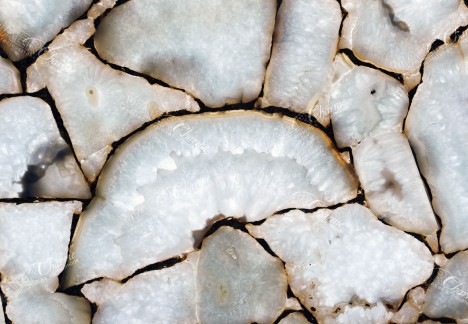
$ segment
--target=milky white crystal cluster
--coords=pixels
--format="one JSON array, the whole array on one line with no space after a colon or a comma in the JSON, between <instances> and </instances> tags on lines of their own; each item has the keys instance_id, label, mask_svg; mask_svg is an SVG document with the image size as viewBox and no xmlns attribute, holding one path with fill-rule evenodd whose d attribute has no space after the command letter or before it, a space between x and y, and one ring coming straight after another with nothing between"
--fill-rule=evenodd
<instances>
[{"instance_id":1,"label":"milky white crystal cluster","mask_svg":"<svg viewBox=\"0 0 468 324\"><path fill-rule=\"evenodd\" d=\"M382 302L398 305L409 289L426 281L432 273L433 263L431 254L424 244L404 232L383 224L365 207L355 204L349 204L334 210L323 209L311 214L307 214L300 211L292 211L285 214L272 216L261 225L257 227L249 225L250 230L254 236L263 238L277 255L285 262L291 288L305 306L314 311L319 318L331 315L337 307L351 303L358 303L361 307L365 303L372 304ZM358 310L344 309L344 317L349 312L353 313Z\"/></svg>"}]
</instances>

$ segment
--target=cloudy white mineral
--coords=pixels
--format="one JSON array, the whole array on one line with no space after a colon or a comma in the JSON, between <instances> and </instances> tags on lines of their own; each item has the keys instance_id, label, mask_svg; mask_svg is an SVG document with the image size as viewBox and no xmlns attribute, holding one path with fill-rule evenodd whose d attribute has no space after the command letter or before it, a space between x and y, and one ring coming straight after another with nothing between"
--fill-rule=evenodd
<instances>
[{"instance_id":1,"label":"cloudy white mineral","mask_svg":"<svg viewBox=\"0 0 468 324\"><path fill-rule=\"evenodd\" d=\"M402 73L406 80L409 89L419 81L418 73L422 62L429 51L433 42L437 39L448 40L450 35L460 26L468 24L468 10L463 1L458 0L432 1L378 0L342 0L342 6L349 13L344 21L340 47L345 48L350 48L358 58L388 70Z\"/></svg>"},{"instance_id":2,"label":"cloudy white mineral","mask_svg":"<svg viewBox=\"0 0 468 324\"><path fill-rule=\"evenodd\" d=\"M342 16L338 2L334 0L308 1L286 0L282 3L277 17L271 58L269 63L265 82L264 97L260 99L262 106L275 106L287 108L299 112L309 112L310 108L314 106L332 75L332 62L337 50L338 34Z\"/></svg>"},{"instance_id":3,"label":"cloudy white mineral","mask_svg":"<svg viewBox=\"0 0 468 324\"><path fill-rule=\"evenodd\" d=\"M58 276L67 264L67 255L73 214L81 212L81 202L49 202L24 204L4 203L0 204L0 253L2 257L0 261L1 287L8 300L7 315L14 323L71 323L75 324L90 323L90 310L89 303L83 299L59 293L54 293L58 286ZM79 262L70 258L69 262Z\"/></svg>"},{"instance_id":4,"label":"cloudy white mineral","mask_svg":"<svg viewBox=\"0 0 468 324\"><path fill-rule=\"evenodd\" d=\"M139 127L144 123L153 120L165 112L179 110L198 111L198 105L191 97L182 92L157 85L150 85L145 79L129 75L105 65L79 43L84 42L94 30L93 20L89 19L76 22L63 34L57 37L49 47L49 51L40 57L33 65L28 68L28 76L27 85L30 92L38 91L46 85L54 99L70 137L77 156L88 179L92 182L100 171L107 157L112 148L112 144Z\"/></svg>"},{"instance_id":5,"label":"cloudy white mineral","mask_svg":"<svg viewBox=\"0 0 468 324\"><path fill-rule=\"evenodd\" d=\"M201 323L223 323L271 323L280 315L284 308L287 296L287 280L282 261L268 254L259 243L249 235L229 227L223 227L214 234L205 239L200 254L197 276L198 315Z\"/></svg>"},{"instance_id":6,"label":"cloudy white mineral","mask_svg":"<svg viewBox=\"0 0 468 324\"><path fill-rule=\"evenodd\" d=\"M17 61L33 54L40 49L57 35L62 28L66 27L87 10L92 0L34 0L32 1L2 1L0 7L0 46L13 61Z\"/></svg>"},{"instance_id":7,"label":"cloudy white mineral","mask_svg":"<svg viewBox=\"0 0 468 324\"><path fill-rule=\"evenodd\" d=\"M283 266L280 260L269 255L256 240L244 232L228 227L222 227L204 241L201 251L189 254L187 260L165 269L147 272L136 276L122 285L109 279L105 279L85 285L82 291L89 300L98 304L98 310L93 319L93 323L128 323L137 320L142 323L272 323L283 310L286 302L287 279Z\"/></svg>"},{"instance_id":8,"label":"cloudy white mineral","mask_svg":"<svg viewBox=\"0 0 468 324\"><path fill-rule=\"evenodd\" d=\"M365 317L388 316L376 309L367 309L364 304L386 303L398 305L409 289L426 281L432 273L433 261L430 251L420 242L411 236L397 229L383 224L365 207L355 204L349 204L334 210L323 209L311 214L307 214L297 210L268 218L263 224L257 227L249 225L249 229L254 236L264 238L273 251L285 262L291 289L304 305L315 313L319 319L340 316L356 316L355 312L366 314ZM350 303L361 308L342 308Z\"/></svg>"},{"instance_id":9,"label":"cloudy white mineral","mask_svg":"<svg viewBox=\"0 0 468 324\"><path fill-rule=\"evenodd\" d=\"M440 242L443 252L449 253L468 248L468 147L465 142L468 137L468 129L465 124L468 119L468 105L464 104L468 101L468 75L465 70L468 63L468 39L464 38L458 43L445 46L432 53L425 61L423 83L419 86L406 121L406 129L411 145L415 152L419 167L427 181L432 193L434 210L441 217L443 225Z\"/></svg>"},{"instance_id":10,"label":"cloudy white mineral","mask_svg":"<svg viewBox=\"0 0 468 324\"><path fill-rule=\"evenodd\" d=\"M261 90L265 72L265 65L269 59L271 42L276 12L276 0L238 0L234 1L210 0L183 1L179 0L140 0L128 2L116 8L104 18L97 31L95 39L95 46L101 57L115 64L128 67L136 71L148 74L177 88L182 88L211 107L215 107L242 102L248 102L257 98Z\"/></svg>"},{"instance_id":11,"label":"cloudy white mineral","mask_svg":"<svg viewBox=\"0 0 468 324\"><path fill-rule=\"evenodd\" d=\"M445 317L459 319L468 319L468 252L464 251L458 253L453 257L441 268L440 268L436 277L428 288L423 309L424 313L434 318L438 318Z\"/></svg>"},{"instance_id":12,"label":"cloudy white mineral","mask_svg":"<svg viewBox=\"0 0 468 324\"><path fill-rule=\"evenodd\" d=\"M89 188L83 176L69 147L61 137L49 105L40 99L26 96L0 100L0 198L35 197L64 198L90 198Z\"/></svg>"},{"instance_id":13,"label":"cloudy white mineral","mask_svg":"<svg viewBox=\"0 0 468 324\"><path fill-rule=\"evenodd\" d=\"M96 191L96 197L83 215L71 248L82 261L67 272L67 284L71 285L102 276L117 279L124 278L139 268L190 251L208 226L218 219L231 216L248 221L260 220L278 211L289 208L312 208L332 205L352 199L357 195L357 183L345 163L333 149L330 141L320 130L280 115L269 115L257 112L240 111L225 113L212 113L167 119L146 129L133 137L117 150L100 177Z\"/></svg>"},{"instance_id":14,"label":"cloudy white mineral","mask_svg":"<svg viewBox=\"0 0 468 324\"><path fill-rule=\"evenodd\" d=\"M402 124L408 110L408 96L402 85L395 79L379 71L366 67L354 65L347 56L340 54L336 59L334 65L335 73L333 82L314 111L318 119L327 122L331 118L335 138L339 147L351 147L355 167L370 207L380 219L403 230L427 235L433 249L437 250L436 234L438 227L435 217L416 163L406 137L402 133Z\"/></svg>"},{"instance_id":15,"label":"cloudy white mineral","mask_svg":"<svg viewBox=\"0 0 468 324\"><path fill-rule=\"evenodd\" d=\"M141 323L196 323L196 271L198 259L198 253L193 253L188 261L184 261L169 268L147 272L136 276L124 284L118 283L109 279L105 279L85 285L81 290L87 299L98 305L98 309L93 318L93 323L113 323L117 324L131 323L137 320Z\"/></svg>"},{"instance_id":16,"label":"cloudy white mineral","mask_svg":"<svg viewBox=\"0 0 468 324\"><path fill-rule=\"evenodd\" d=\"M9 94L20 93L22 92L21 81L19 72L12 62L7 59L0 57L0 94Z\"/></svg>"}]
</instances>

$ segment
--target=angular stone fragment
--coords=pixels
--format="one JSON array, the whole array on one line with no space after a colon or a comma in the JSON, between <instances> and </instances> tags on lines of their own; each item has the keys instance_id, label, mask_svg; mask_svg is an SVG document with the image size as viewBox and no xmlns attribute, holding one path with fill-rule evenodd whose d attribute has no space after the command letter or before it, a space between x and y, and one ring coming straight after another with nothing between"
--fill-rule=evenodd
<instances>
[{"instance_id":1,"label":"angular stone fragment","mask_svg":"<svg viewBox=\"0 0 468 324\"><path fill-rule=\"evenodd\" d=\"M409 144L405 136L399 133L390 132L366 139L353 149L354 164L370 207L380 219L402 230L425 235L435 234L439 228L435 218Z\"/></svg>"},{"instance_id":2,"label":"angular stone fragment","mask_svg":"<svg viewBox=\"0 0 468 324\"><path fill-rule=\"evenodd\" d=\"M138 275L122 285L109 279L105 279L85 285L82 290L87 299L98 305L98 309L93 318L93 323L146 323L197 323L196 308L196 271L198 255L191 255L190 261L185 261L168 268L148 272Z\"/></svg>"},{"instance_id":3,"label":"angular stone fragment","mask_svg":"<svg viewBox=\"0 0 468 324\"><path fill-rule=\"evenodd\" d=\"M150 75L175 87L184 89L194 96L202 100L207 106L215 107L242 102L248 102L257 98L262 86L265 72L265 65L269 58L272 35L276 12L276 0L240 0L236 1L208 0L185 1L181 0L141 0L128 2L114 9L100 24L95 39L95 46L101 57L113 63Z\"/></svg>"},{"instance_id":4,"label":"angular stone fragment","mask_svg":"<svg viewBox=\"0 0 468 324\"><path fill-rule=\"evenodd\" d=\"M58 282L57 276L62 272L67 260L68 245L70 234L70 230L73 214L81 212L81 202L50 202L46 203L34 203L17 205L12 203L0 203L0 253L2 257L0 261L0 272L2 276L2 289L9 299L25 291L39 287L49 292L53 292L57 288Z\"/></svg>"},{"instance_id":5,"label":"angular stone fragment","mask_svg":"<svg viewBox=\"0 0 468 324\"><path fill-rule=\"evenodd\" d=\"M52 95L72 141L77 157L82 165L88 179L92 181L97 176L111 149L112 143L131 133L143 124L156 118L165 112L180 110L198 111L198 105L191 97L179 91L156 85L150 85L146 80L117 71L102 63L86 49L80 45L94 29L92 19L75 22L67 32L57 37L49 47L49 51L41 56L28 70L28 91L36 91L46 86Z\"/></svg>"},{"instance_id":6,"label":"angular stone fragment","mask_svg":"<svg viewBox=\"0 0 468 324\"><path fill-rule=\"evenodd\" d=\"M66 266L71 224L73 214L81 212L81 202L49 202L43 203L20 204L6 203L0 204L0 253L2 257L0 261L0 271L2 276L1 287L8 300L7 315L14 323L71 323L75 324L90 323L90 310L89 303L84 299L53 292L58 288L58 276ZM71 258L68 262L78 262Z\"/></svg>"},{"instance_id":7,"label":"angular stone fragment","mask_svg":"<svg viewBox=\"0 0 468 324\"><path fill-rule=\"evenodd\" d=\"M291 289L306 307L313 310L319 319L334 314L337 306L350 303L356 306L362 306L366 303L372 304L381 302L398 305L409 289L426 281L432 273L433 261L431 254L423 244L411 236L399 230L381 223L365 207L355 204L351 204L332 210L323 209L311 214L306 214L298 210L268 218L262 225L255 227L249 225L249 229L255 236L264 238L273 251L285 262Z\"/></svg>"},{"instance_id":8,"label":"angular stone fragment","mask_svg":"<svg viewBox=\"0 0 468 324\"><path fill-rule=\"evenodd\" d=\"M293 312L295 313L292 313L287 316L280 321L279 324L308 324L309 322L304 316L303 314L298 312Z\"/></svg>"},{"instance_id":9,"label":"angular stone fragment","mask_svg":"<svg viewBox=\"0 0 468 324\"><path fill-rule=\"evenodd\" d=\"M395 79L379 71L367 67L354 65L345 54L339 54L336 58L334 64L334 81L321 100L320 104L314 108L314 116L326 126L332 118L335 138L339 147L350 147L355 146L365 138L392 131L401 132L403 120L407 114L409 101L408 96L402 85Z\"/></svg>"},{"instance_id":10,"label":"angular stone fragment","mask_svg":"<svg viewBox=\"0 0 468 324\"><path fill-rule=\"evenodd\" d=\"M425 296L425 292L423 288L419 287L413 289L409 292L407 296L407 301L400 308L396 314L394 314L392 321L397 324L416 323L422 312L421 307L424 301Z\"/></svg>"},{"instance_id":11,"label":"angular stone fragment","mask_svg":"<svg viewBox=\"0 0 468 324\"><path fill-rule=\"evenodd\" d=\"M4 58L0 57L0 94L13 94L22 92L21 81L19 72L16 68L12 63L12 62Z\"/></svg>"},{"instance_id":12,"label":"angular stone fragment","mask_svg":"<svg viewBox=\"0 0 468 324\"><path fill-rule=\"evenodd\" d=\"M432 43L437 39L448 40L450 35L460 26L468 24L468 11L463 1L457 0L435 1L370 0L343 0L342 5L348 13L343 26L341 44L341 48L350 48L358 58L388 70L400 73L409 81L415 75L419 74L420 65L430 49ZM414 85L413 81L409 86Z\"/></svg>"},{"instance_id":13,"label":"angular stone fragment","mask_svg":"<svg viewBox=\"0 0 468 324\"><path fill-rule=\"evenodd\" d=\"M325 87L332 75L332 67L333 58L336 52L339 33L338 33L342 17L338 2L334 0L318 0L306 1L286 0L282 2L276 22L272 53L268 68L265 82L264 97L260 99L262 106L275 106L287 108L299 112L308 112L313 105L317 102L320 94Z\"/></svg>"},{"instance_id":14,"label":"angular stone fragment","mask_svg":"<svg viewBox=\"0 0 468 324\"><path fill-rule=\"evenodd\" d=\"M468 39L464 38L459 43L439 48L425 60L423 83L419 87L414 97L406 123L406 131L411 145L415 152L419 167L431 190L434 210L442 219L441 246L445 254L468 248L468 130L466 126L468 119L468 107L465 103L468 99L468 76L466 72L468 49Z\"/></svg>"},{"instance_id":15,"label":"angular stone fragment","mask_svg":"<svg viewBox=\"0 0 468 324\"><path fill-rule=\"evenodd\" d=\"M468 252L464 251L458 253L447 262L439 271L436 277L428 288L423 308L423 312L430 317L437 318L446 317L461 320L468 320Z\"/></svg>"},{"instance_id":16,"label":"angular stone fragment","mask_svg":"<svg viewBox=\"0 0 468 324\"><path fill-rule=\"evenodd\" d=\"M238 111L226 113L214 113L167 119L149 127L131 138L119 148L108 163L101 176L96 191L96 197L82 215L71 249L81 261L69 269L66 278L67 285L73 285L101 276L116 279L122 279L142 267L192 250L206 229L217 219L232 216L248 221L260 220L280 210L291 208L313 208L332 205L352 199L357 195L357 184L348 167L333 149L331 141L320 130L280 115L268 115L257 112Z\"/></svg>"},{"instance_id":17,"label":"angular stone fragment","mask_svg":"<svg viewBox=\"0 0 468 324\"><path fill-rule=\"evenodd\" d=\"M401 133L403 120L408 110L408 96L402 85L397 81L381 72L370 68L355 65L344 55L339 55L334 64L335 71L334 82L323 97L315 112L320 120L327 121L331 117L335 138L339 147L352 147L354 164L370 207L377 216L386 222L403 230L434 237L439 229L422 180L407 139Z\"/></svg>"},{"instance_id":18,"label":"angular stone fragment","mask_svg":"<svg viewBox=\"0 0 468 324\"><path fill-rule=\"evenodd\" d=\"M198 316L201 323L271 323L280 315L284 308L287 296L287 278L281 261L269 255L256 240L244 232L228 227L223 227L215 233L204 240L200 255L197 276Z\"/></svg>"},{"instance_id":19,"label":"angular stone fragment","mask_svg":"<svg viewBox=\"0 0 468 324\"><path fill-rule=\"evenodd\" d=\"M84 13L91 3L91 0L37 0L33 1L2 1L0 8L0 46L13 61L17 61L31 55L40 49L57 35L61 29L67 26Z\"/></svg>"},{"instance_id":20,"label":"angular stone fragment","mask_svg":"<svg viewBox=\"0 0 468 324\"><path fill-rule=\"evenodd\" d=\"M43 101L37 98L29 97L15 97L0 101L0 198L35 197L66 198L90 198L89 187L69 147L60 135L50 107Z\"/></svg>"}]
</instances>

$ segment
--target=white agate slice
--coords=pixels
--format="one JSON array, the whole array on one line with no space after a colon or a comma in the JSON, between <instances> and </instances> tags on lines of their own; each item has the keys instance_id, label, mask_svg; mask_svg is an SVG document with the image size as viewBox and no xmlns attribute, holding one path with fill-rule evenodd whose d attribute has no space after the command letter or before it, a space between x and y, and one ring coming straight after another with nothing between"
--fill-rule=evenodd
<instances>
[{"instance_id":1,"label":"white agate slice","mask_svg":"<svg viewBox=\"0 0 468 324\"><path fill-rule=\"evenodd\" d=\"M190 255L190 261L184 261L171 267L160 270L151 271L135 276L123 285L109 279L105 279L85 285L81 290L87 299L98 305L98 309L93 318L94 324L107 323L121 324L130 323L197 323L196 308L196 271L198 254Z\"/></svg>"},{"instance_id":2,"label":"white agate slice","mask_svg":"<svg viewBox=\"0 0 468 324\"><path fill-rule=\"evenodd\" d=\"M315 104L332 75L332 62L336 52L342 15L338 2L334 0L312 0L306 1L286 0L282 2L276 22L271 59L268 66L265 83L264 96L260 101L262 106L275 106L287 108L299 112L309 112L309 108Z\"/></svg>"},{"instance_id":3,"label":"white agate slice","mask_svg":"<svg viewBox=\"0 0 468 324\"><path fill-rule=\"evenodd\" d=\"M41 291L33 294L25 294L8 302L6 309L8 318L14 323L29 324L45 323L50 324L83 324L91 322L91 309L89 303L86 299L79 297L71 296L61 293L50 293Z\"/></svg>"},{"instance_id":4,"label":"white agate slice","mask_svg":"<svg viewBox=\"0 0 468 324\"><path fill-rule=\"evenodd\" d=\"M437 318L446 317L461 320L468 320L468 252L464 251L458 253L447 262L439 271L436 277L428 288L424 305L423 306L423 312L430 317Z\"/></svg>"},{"instance_id":5,"label":"white agate slice","mask_svg":"<svg viewBox=\"0 0 468 324\"><path fill-rule=\"evenodd\" d=\"M0 253L2 257L0 261L0 272L2 276L2 289L9 299L28 290L34 289L39 287L49 292L53 292L57 288L58 282L57 276L61 273L66 264L67 258L71 224L73 215L81 211L81 202L49 202L45 203L31 203L17 205L13 203L0 203Z\"/></svg>"},{"instance_id":6,"label":"white agate slice","mask_svg":"<svg viewBox=\"0 0 468 324\"><path fill-rule=\"evenodd\" d=\"M53 292L58 288L58 276L66 266L71 224L73 215L81 211L81 202L48 202L43 203L20 204L6 203L0 204L0 253L2 257L0 261L0 270L2 277L1 287L8 300L7 315L14 323L71 323L75 324L90 323L90 310L89 303L84 299Z\"/></svg>"},{"instance_id":7,"label":"white agate slice","mask_svg":"<svg viewBox=\"0 0 468 324\"><path fill-rule=\"evenodd\" d=\"M97 176L111 149L112 143L127 135L145 123L158 117L165 112L180 110L196 111L200 109L194 99L182 92L157 85L150 85L145 79L129 75L111 68L100 61L86 49L80 45L94 29L92 19L75 22L68 31L58 37L51 45L48 52L42 55L28 70L28 91L37 91L46 85L54 99L70 137L78 159L82 165L88 179L92 181Z\"/></svg>"},{"instance_id":8,"label":"white agate slice","mask_svg":"<svg viewBox=\"0 0 468 324\"><path fill-rule=\"evenodd\" d=\"M352 147L354 164L370 207L377 216L386 222L403 230L425 235L431 235L435 239L438 226L426 190L407 140L401 133L403 120L408 110L408 95L400 83L382 72L369 68L355 65L344 55L339 55L334 64L335 70L334 83L323 97L316 113L323 113L330 116L336 141L339 147ZM321 120L327 120L328 116L319 116ZM436 242L430 246L438 246Z\"/></svg>"},{"instance_id":9,"label":"white agate slice","mask_svg":"<svg viewBox=\"0 0 468 324\"><path fill-rule=\"evenodd\" d=\"M2 1L0 8L0 46L13 61L17 61L31 55L42 48L45 44L51 40L59 33L62 28L66 27L86 11L92 1L90 0L51 0L17 1Z\"/></svg>"},{"instance_id":10,"label":"white agate slice","mask_svg":"<svg viewBox=\"0 0 468 324\"><path fill-rule=\"evenodd\" d=\"M201 323L272 323L280 315L284 308L287 296L287 278L281 261L267 253L259 243L248 234L229 227L223 227L204 240L200 255L197 276L198 316Z\"/></svg>"},{"instance_id":11,"label":"white agate slice","mask_svg":"<svg viewBox=\"0 0 468 324\"><path fill-rule=\"evenodd\" d=\"M425 63L423 83L419 86L406 121L406 131L411 145L415 152L418 164L422 174L426 179L432 193L434 210L440 217L442 221L441 244L442 249L446 254L468 248L468 130L466 122L468 118L468 107L465 103L468 99L468 76L466 72L466 67L468 63L468 39L464 38L460 43L442 47L429 56Z\"/></svg>"},{"instance_id":12,"label":"white agate slice","mask_svg":"<svg viewBox=\"0 0 468 324\"><path fill-rule=\"evenodd\" d=\"M410 147L405 136L400 133L390 132L366 139L353 149L354 164L366 196L369 206L380 219L402 230L425 235L435 235L439 227L437 223Z\"/></svg>"},{"instance_id":13,"label":"white agate slice","mask_svg":"<svg viewBox=\"0 0 468 324\"><path fill-rule=\"evenodd\" d=\"M353 199L357 193L357 184L347 165L333 149L331 141L320 130L280 115L268 115L257 112L238 111L226 113L215 113L170 118L149 127L129 139L120 147L109 161L98 182L95 198L81 217L71 249L81 261L68 270L67 285L73 285L101 276L116 279L123 279L141 267L191 251L204 231L217 219L232 216L247 221L257 221L269 216L277 211L289 208L313 208L333 205Z\"/></svg>"},{"instance_id":14,"label":"white agate slice","mask_svg":"<svg viewBox=\"0 0 468 324\"><path fill-rule=\"evenodd\" d=\"M309 321L305 318L303 314L298 312L293 312L295 313L292 313L287 316L280 321L279 324L309 324Z\"/></svg>"},{"instance_id":15,"label":"white agate slice","mask_svg":"<svg viewBox=\"0 0 468 324\"><path fill-rule=\"evenodd\" d=\"M468 24L468 11L462 0L428 1L381 0L342 0L343 7L348 13L343 26L341 44L341 48L350 48L358 58L388 70L400 73L410 82L409 87L415 84L409 80L419 73L420 65L430 49L432 43L437 39L448 40L450 35L460 26Z\"/></svg>"},{"instance_id":16,"label":"white agate slice","mask_svg":"<svg viewBox=\"0 0 468 324\"><path fill-rule=\"evenodd\" d=\"M0 101L0 198L35 197L66 198L90 198L89 186L77 164L72 152L66 143L61 137L49 105L40 99L31 97L15 97Z\"/></svg>"},{"instance_id":17,"label":"white agate slice","mask_svg":"<svg viewBox=\"0 0 468 324\"><path fill-rule=\"evenodd\" d=\"M22 92L21 81L19 72L12 62L4 58L0 57L0 94L13 94Z\"/></svg>"},{"instance_id":18,"label":"white agate slice","mask_svg":"<svg viewBox=\"0 0 468 324\"><path fill-rule=\"evenodd\" d=\"M114 9L104 18L97 31L95 39L95 46L101 57L110 62L150 75L167 83L174 87L183 89L201 100L209 107L218 107L228 104L251 101L257 98L261 90L265 72L265 66L269 58L272 35L276 12L276 0L244 0L230 1L216 0L192 1L170 0L140 0L128 2Z\"/></svg>"},{"instance_id":19,"label":"white agate slice","mask_svg":"<svg viewBox=\"0 0 468 324\"><path fill-rule=\"evenodd\" d=\"M249 229L254 236L264 238L273 251L285 262L291 288L297 297L320 318L334 314L335 307L358 300L361 307L365 302L372 304L380 302L394 304L398 304L409 289L426 281L433 272L433 260L431 254L424 244L406 233L382 223L367 209L361 205L351 204L333 210L323 209L311 214L307 214L297 210L268 218L262 225L256 227L249 225Z\"/></svg>"},{"instance_id":20,"label":"white agate slice","mask_svg":"<svg viewBox=\"0 0 468 324\"><path fill-rule=\"evenodd\" d=\"M355 146L366 138L383 133L394 131L401 132L403 120L407 114L409 101L408 96L402 85L395 79L377 70L362 66L355 66L345 55L341 54L336 57L334 65L335 74L333 83L324 95L320 103L315 109L314 116L323 124L328 125L329 118L331 118L336 142L339 147L350 147Z\"/></svg>"}]
</instances>

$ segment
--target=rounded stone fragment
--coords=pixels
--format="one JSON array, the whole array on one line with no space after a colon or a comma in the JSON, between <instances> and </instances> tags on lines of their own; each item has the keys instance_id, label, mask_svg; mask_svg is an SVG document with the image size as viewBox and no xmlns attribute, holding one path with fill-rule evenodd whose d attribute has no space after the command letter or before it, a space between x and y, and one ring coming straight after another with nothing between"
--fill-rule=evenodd
<instances>
[{"instance_id":1,"label":"rounded stone fragment","mask_svg":"<svg viewBox=\"0 0 468 324\"><path fill-rule=\"evenodd\" d=\"M29 97L14 97L0 101L0 198L36 197L59 198L72 198L83 199L90 198L89 187L69 147L61 137L50 107L43 101L37 98Z\"/></svg>"},{"instance_id":2,"label":"rounded stone fragment","mask_svg":"<svg viewBox=\"0 0 468 324\"><path fill-rule=\"evenodd\" d=\"M338 2L334 0L311 0L305 1L283 0L276 21L275 31L271 58L268 66L265 83L264 96L260 101L262 106L275 106L287 108L299 112L309 112L309 107L315 105L322 91L331 78L333 58L336 52L340 25L342 17Z\"/></svg>"},{"instance_id":3,"label":"rounded stone fragment","mask_svg":"<svg viewBox=\"0 0 468 324\"><path fill-rule=\"evenodd\" d=\"M306 214L297 210L285 214L272 216L258 227L249 226L249 230L256 236L264 238L273 251L285 262L291 289L306 307L313 310L319 319L336 313L336 306L351 303L355 306L362 306L366 303L372 304L381 302L398 305L409 289L426 281L432 273L433 261L431 254L424 244L404 232L379 222L369 210L357 204L351 204L332 210L323 209L311 214Z\"/></svg>"},{"instance_id":4,"label":"rounded stone fragment","mask_svg":"<svg viewBox=\"0 0 468 324\"><path fill-rule=\"evenodd\" d=\"M13 94L22 92L21 81L19 72L16 68L11 61L0 57L0 94ZM1 34L1 29L0 32Z\"/></svg>"},{"instance_id":5,"label":"rounded stone fragment","mask_svg":"<svg viewBox=\"0 0 468 324\"><path fill-rule=\"evenodd\" d=\"M174 87L184 89L210 107L218 107L228 104L251 101L257 98L261 90L265 72L265 66L269 58L272 35L276 12L276 0L238 0L234 1L214 0L140 0L127 2L111 11L100 24L95 37L95 46L101 57L110 62L150 75L167 83Z\"/></svg>"},{"instance_id":6,"label":"rounded stone fragment","mask_svg":"<svg viewBox=\"0 0 468 324\"><path fill-rule=\"evenodd\" d=\"M283 311L286 300L287 282L286 275L281 261L268 254L255 239L243 232L229 227L223 227L204 240L200 255L197 276L197 295L199 299L198 312L198 317L201 323L272 323Z\"/></svg>"},{"instance_id":7,"label":"rounded stone fragment","mask_svg":"<svg viewBox=\"0 0 468 324\"><path fill-rule=\"evenodd\" d=\"M412 103L406 122L406 131L411 145L414 150L421 173L426 179L433 197L432 203L435 211L442 221L442 229L440 243L444 253L451 253L468 248L468 128L466 127L468 119L468 105L464 104L468 101L468 76L466 69L468 62L468 38L461 38L460 43L444 46L431 53L425 61L423 83L419 86Z\"/></svg>"},{"instance_id":8,"label":"rounded stone fragment","mask_svg":"<svg viewBox=\"0 0 468 324\"><path fill-rule=\"evenodd\" d=\"M238 112L214 113L170 118L149 127L131 138L117 150L101 175L96 191L96 196L80 219L71 249L81 261L69 269L66 278L67 285L73 285L101 276L116 279L124 278L140 268L190 251L197 245L207 228L218 219L231 216L247 221L258 221L278 211L289 208L313 208L332 205L350 200L357 195L357 182L346 164L333 149L331 141L320 130L280 115L268 115L257 112Z\"/></svg>"},{"instance_id":9,"label":"rounded stone fragment","mask_svg":"<svg viewBox=\"0 0 468 324\"><path fill-rule=\"evenodd\" d=\"M460 320L468 320L468 251L464 251L458 253L447 262L444 266L440 268L436 277L428 288L423 308L423 312L427 315L434 318L440 318L445 317Z\"/></svg>"}]
</instances>

